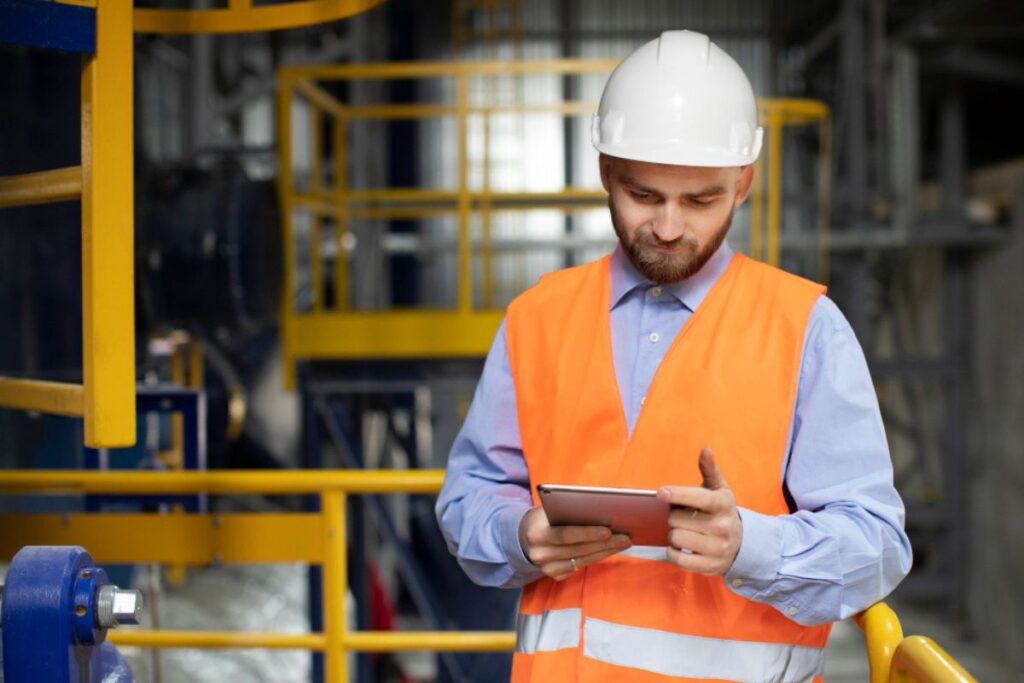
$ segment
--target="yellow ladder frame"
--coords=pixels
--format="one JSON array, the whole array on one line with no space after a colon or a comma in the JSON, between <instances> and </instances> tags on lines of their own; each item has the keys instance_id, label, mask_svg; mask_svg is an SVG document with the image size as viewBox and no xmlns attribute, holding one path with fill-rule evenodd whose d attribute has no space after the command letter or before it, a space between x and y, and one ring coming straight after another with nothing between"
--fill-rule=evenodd
<instances>
[{"instance_id":1,"label":"yellow ladder frame","mask_svg":"<svg viewBox=\"0 0 1024 683\"><path fill-rule=\"evenodd\" d=\"M81 86L81 166L18 175L0 178L0 207L57 202L81 197L82 221L83 384L0 377L0 406L84 418L85 444L91 447L131 446L136 440L134 315L133 180L133 131L132 84L133 58L132 3L128 0L104 0L96 13L96 50L83 58Z\"/></svg>"}]
</instances>

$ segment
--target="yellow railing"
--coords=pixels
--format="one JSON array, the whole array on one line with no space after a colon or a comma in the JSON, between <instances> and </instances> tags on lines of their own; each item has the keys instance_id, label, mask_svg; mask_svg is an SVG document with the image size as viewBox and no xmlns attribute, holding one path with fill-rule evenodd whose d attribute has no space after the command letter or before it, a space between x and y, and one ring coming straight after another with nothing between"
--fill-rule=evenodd
<instances>
[{"instance_id":1,"label":"yellow railing","mask_svg":"<svg viewBox=\"0 0 1024 683\"><path fill-rule=\"evenodd\" d=\"M443 480L443 471L377 471L307 470L300 471L170 472L0 471L0 493L213 494L319 494L321 505L320 513L229 513L225 514L155 513L0 514L0 559L9 559L25 544L75 544L85 546L98 563L152 562L185 564L302 562L319 563L323 568L323 632L305 634L237 631L162 631L121 629L109 635L116 644L163 648L294 648L324 652L327 683L348 681L346 651L445 650L509 650L515 646L512 632L369 632L348 630L345 611L347 583L345 502L348 494L413 492L428 493L438 492Z\"/></svg>"},{"instance_id":2,"label":"yellow railing","mask_svg":"<svg viewBox=\"0 0 1024 683\"><path fill-rule=\"evenodd\" d=\"M447 650L508 650L514 648L513 632L372 632L348 630L345 610L347 585L345 500L348 494L393 493L437 493L443 481L443 471L326 470L202 472L72 471L0 471L0 494L195 494L320 494L320 513L186 513L180 510L167 513L0 514L0 560L8 560L23 546L33 544L78 544L87 548L98 563L182 563L186 564L310 562L322 564L324 629L319 633L283 633L240 631L180 631L122 630L109 634L114 643L157 648L272 648L303 649L325 652L328 683L348 680L346 651ZM975 679L928 637L904 636L897 616L886 604L880 602L855 618L864 630L872 683L976 683Z\"/></svg>"},{"instance_id":3,"label":"yellow railing","mask_svg":"<svg viewBox=\"0 0 1024 683\"><path fill-rule=\"evenodd\" d=\"M81 166L50 170L0 178L0 207L21 206L81 198L83 355L83 380L82 385L17 378L0 378L0 406L84 418L85 445L96 447L128 446L135 442L134 297L132 111L132 4L127 0L106 0L96 14L96 52L84 56L81 83Z\"/></svg>"},{"instance_id":4,"label":"yellow railing","mask_svg":"<svg viewBox=\"0 0 1024 683\"><path fill-rule=\"evenodd\" d=\"M494 115L548 113L568 117L587 117L596 110L597 102L577 101L501 104L471 103L470 83L487 84L489 78L546 74L575 76L610 73L617 61L567 59L542 61L418 62L285 67L278 71L278 177L284 229L284 287L282 327L286 387L294 386L294 362L307 359L481 356L486 353L503 313L494 305L492 225L496 213L550 208L567 213L605 207L608 198L601 187L571 187L549 192L496 191L492 185L491 133ZM455 215L457 223L457 299L454 309L353 310L349 307L350 277L346 244L351 244L350 223L358 219L414 219ZM421 120L441 117L454 119L455 187L446 188L352 188L347 174L352 120ZM823 103L807 100L759 100L760 116L767 130L767 182L760 168L752 198L750 253L773 263L779 263L782 210L783 129L788 126L818 123L821 127L818 230L821 246L826 243L828 208L828 109ZM343 103L328 91L330 83L430 78L453 84L451 101L436 103ZM296 216L301 212L309 217L308 252L311 299L308 311L296 311L298 238ZM325 223L333 219L333 309L326 306ZM471 120L478 124L481 175L478 186L469 186ZM294 162L297 143L309 150L308 181L301 189ZM307 137L296 143L292 133L301 123L293 120L296 101L308 107ZM480 308L473 307L473 249L478 251ZM826 278L827 252L823 245L819 251L818 278ZM477 217L481 231L476 246L470 238L470 226Z\"/></svg>"},{"instance_id":5,"label":"yellow railing","mask_svg":"<svg viewBox=\"0 0 1024 683\"><path fill-rule=\"evenodd\" d=\"M884 603L878 603L856 617L856 621L864 630L870 668L870 683L977 683L976 679L930 638L919 635L904 637L901 625L895 612Z\"/></svg>"}]
</instances>

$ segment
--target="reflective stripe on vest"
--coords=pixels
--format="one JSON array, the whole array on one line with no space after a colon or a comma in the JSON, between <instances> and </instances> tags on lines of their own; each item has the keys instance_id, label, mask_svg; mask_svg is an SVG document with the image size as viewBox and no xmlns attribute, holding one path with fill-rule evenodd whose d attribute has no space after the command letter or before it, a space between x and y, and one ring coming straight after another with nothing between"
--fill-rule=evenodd
<instances>
[{"instance_id":1,"label":"reflective stripe on vest","mask_svg":"<svg viewBox=\"0 0 1024 683\"><path fill-rule=\"evenodd\" d=\"M580 608L569 608L571 609L550 610L540 614L518 614L516 626L517 635L516 642L516 653L533 654L539 651L550 651L578 646L582 613Z\"/></svg>"},{"instance_id":2,"label":"reflective stripe on vest","mask_svg":"<svg viewBox=\"0 0 1024 683\"><path fill-rule=\"evenodd\" d=\"M667 546L656 546L636 545L619 552L620 555L643 559L661 561L669 561L667 554Z\"/></svg>"},{"instance_id":3,"label":"reflective stripe on vest","mask_svg":"<svg viewBox=\"0 0 1024 683\"><path fill-rule=\"evenodd\" d=\"M804 682L822 674L824 666L824 649L795 645L736 640L724 640L672 633L664 631L617 624L587 617L584 627L584 656L615 665L640 669L669 676L689 678L721 678L744 683L787 682Z\"/></svg>"}]
</instances>

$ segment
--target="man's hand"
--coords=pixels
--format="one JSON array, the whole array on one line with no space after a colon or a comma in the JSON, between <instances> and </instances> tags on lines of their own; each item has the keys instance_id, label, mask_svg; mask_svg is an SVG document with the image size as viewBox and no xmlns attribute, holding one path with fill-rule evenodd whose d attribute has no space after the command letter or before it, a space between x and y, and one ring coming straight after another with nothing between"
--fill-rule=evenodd
<instances>
[{"instance_id":1,"label":"man's hand","mask_svg":"<svg viewBox=\"0 0 1024 683\"><path fill-rule=\"evenodd\" d=\"M724 575L732 565L739 550L742 537L742 524L735 501L735 497L715 463L712 451L705 447L699 455L699 466L704 479L701 487L680 487L664 486L658 490L658 499L679 507L668 514L670 527L668 556L670 560L685 569L709 575Z\"/></svg>"},{"instance_id":2,"label":"man's hand","mask_svg":"<svg viewBox=\"0 0 1024 683\"><path fill-rule=\"evenodd\" d=\"M531 562L540 567L545 575L557 581L561 581L571 575L575 570L598 561L632 546L629 537L622 534L613 534L609 528L601 526L551 526L542 507L531 508L524 516L519 526L519 540L524 553Z\"/></svg>"}]
</instances>

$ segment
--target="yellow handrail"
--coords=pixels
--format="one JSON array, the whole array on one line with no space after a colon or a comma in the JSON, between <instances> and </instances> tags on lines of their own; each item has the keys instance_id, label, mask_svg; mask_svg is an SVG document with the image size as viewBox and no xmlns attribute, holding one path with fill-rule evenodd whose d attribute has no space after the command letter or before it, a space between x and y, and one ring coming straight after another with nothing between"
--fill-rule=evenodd
<instances>
[{"instance_id":1,"label":"yellow handrail","mask_svg":"<svg viewBox=\"0 0 1024 683\"><path fill-rule=\"evenodd\" d=\"M870 683L977 683L976 679L930 638L915 635L904 638L902 627L895 612L885 603L878 603L855 617L855 621L864 630L870 669Z\"/></svg>"},{"instance_id":2,"label":"yellow handrail","mask_svg":"<svg viewBox=\"0 0 1024 683\"><path fill-rule=\"evenodd\" d=\"M257 544L278 545L268 552L282 554L276 561L304 560L321 562L323 569L323 632L302 634L231 631L176 631L124 630L110 634L114 643L150 647L245 648L249 647L294 648L324 651L327 683L339 683L348 679L346 651L447 650L508 650L514 648L515 634L510 632L352 632L347 630L345 612L347 550L346 545L345 504L348 493L437 492L445 476L442 470L406 471L330 470L205 472L71 471L0 471L0 493L78 493L145 494L196 493L227 494L250 493L318 493L322 502L320 514L300 513L289 515L257 513L248 517L265 517L275 525L289 519L298 536L306 532L311 521L319 528L319 549L312 553L303 542L290 547L285 541L263 538ZM178 513L168 515L142 514L76 514L58 522L50 515L17 515L19 532L31 529L34 543L67 542L66 529L82 523L79 542L89 548L87 520L96 520L124 524L134 518L141 522L158 517L170 523L197 520L207 527L222 527L220 516ZM231 539L205 537L206 542L232 545ZM223 516L232 518L231 528L245 522L243 515ZM181 538L165 537L160 541L168 546L179 542ZM105 562L101 552L93 552L96 561ZM238 551L237 538L232 547Z\"/></svg>"},{"instance_id":3,"label":"yellow handrail","mask_svg":"<svg viewBox=\"0 0 1024 683\"><path fill-rule=\"evenodd\" d=\"M493 181L491 141L497 116L543 113L565 117L587 117L598 105L584 100L488 102L469 91L489 79L542 74L580 75L610 73L617 61L604 59L365 63L282 67L278 72L278 178L284 237L284 276L281 324L286 388L293 387L297 360L352 358L435 358L485 355L503 315L492 278L497 273L493 227L499 215L542 209L570 213L606 207L607 195L601 187L570 187L547 192L495 190ZM349 252L355 243L350 228L355 220L421 219L454 216L455 303L448 310L354 310L349 301L351 292ZM453 122L456 132L452 147L455 187L354 187L347 173L350 124L363 120L423 120L442 118ZM777 265L781 259L782 214L786 204L782 191L783 136L787 126L818 124L820 129L817 236L822 245L827 244L828 192L828 107L813 99L758 99L760 118L766 129L764 159L757 170L771 169L764 180L758 176L751 200L751 255ZM342 82L398 79L438 79L450 84L451 95L442 102L393 103L340 101L327 86ZM293 135L298 102L315 114L301 143ZM308 151L308 165L300 171L312 174L312 182L301 183L295 168L297 143ZM297 310L293 303L300 285L311 289L308 310ZM475 139L482 130L481 159L470 158L470 135ZM827 250L818 249L818 278L827 278ZM334 306L324 306L327 278L333 275ZM329 167L333 168L333 182L322 182L320 170ZM319 262L334 254L333 271ZM331 248L321 248L320 239L333 241ZM333 234L320 227L333 220ZM308 280L298 278L300 265L308 274ZM334 159L321 159L328 148ZM302 233L297 228L299 217L304 220ZM320 144L330 135L333 145Z\"/></svg>"},{"instance_id":4,"label":"yellow handrail","mask_svg":"<svg viewBox=\"0 0 1024 683\"><path fill-rule=\"evenodd\" d=\"M135 550L150 559L154 553L163 558L180 548L188 548L187 561L202 562L214 556L225 562L266 562L309 561L323 565L325 627L322 633L278 633L235 631L175 631L123 630L110 634L114 643L157 648L295 648L325 652L327 683L347 681L347 651L448 650L510 650L516 641L513 632L355 632L347 630L345 615L346 558L345 501L347 494L410 492L431 493L439 491L445 474L442 470L328 470L183 472L0 470L0 494L48 493L175 494L208 493L320 494L320 513L236 513L220 515L189 513L101 513L0 515L0 525L30 536L33 543L78 543L89 547L94 539L99 550L92 551L97 561L132 561L129 557L104 558L104 553ZM904 637L898 617L886 604L880 602L854 618L864 630L872 683L978 683L975 679L932 640L922 636ZM124 543L126 525L135 523L153 531L153 520L161 521L158 543ZM12 557L17 548L4 546L5 554ZM250 543L260 528L265 532Z\"/></svg>"}]
</instances>

